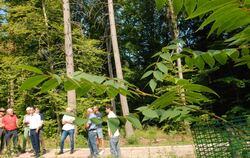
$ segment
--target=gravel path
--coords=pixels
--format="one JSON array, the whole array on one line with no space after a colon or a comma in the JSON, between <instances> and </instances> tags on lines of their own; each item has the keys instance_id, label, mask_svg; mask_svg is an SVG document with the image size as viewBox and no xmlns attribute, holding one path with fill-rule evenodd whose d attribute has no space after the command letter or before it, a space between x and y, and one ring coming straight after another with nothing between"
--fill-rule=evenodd
<instances>
[{"instance_id":1,"label":"gravel path","mask_svg":"<svg viewBox=\"0 0 250 158\"><path fill-rule=\"evenodd\" d=\"M193 145L178 145L174 146L155 146L149 147L151 146L145 147L122 147L121 150L122 158L195 158ZM87 158L89 154L89 149L87 148L83 148L79 149L75 149L77 150L72 154L69 153L69 149L66 149L62 155L57 155L55 154L59 151L57 149L53 149L49 150L46 154L42 155L41 158ZM109 148L106 148L104 154L99 157L104 158L108 158L110 157L110 153ZM24 153L26 154L22 154L17 158L28 158L32 156L32 154L28 153Z\"/></svg>"}]
</instances>

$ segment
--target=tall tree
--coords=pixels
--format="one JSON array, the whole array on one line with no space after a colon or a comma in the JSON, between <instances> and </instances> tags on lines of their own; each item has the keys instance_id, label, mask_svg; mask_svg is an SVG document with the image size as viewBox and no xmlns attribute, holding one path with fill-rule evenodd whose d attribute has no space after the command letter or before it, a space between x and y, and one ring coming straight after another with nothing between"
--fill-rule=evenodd
<instances>
[{"instance_id":1,"label":"tall tree","mask_svg":"<svg viewBox=\"0 0 250 158\"><path fill-rule=\"evenodd\" d=\"M70 11L69 0L63 0L63 8L64 26L65 44L66 65L66 68L67 76L70 77L73 75L74 71L74 65L73 54L72 39L71 24ZM68 106L74 108L72 109L76 109L76 95L75 90L71 90L67 92Z\"/></svg>"},{"instance_id":2,"label":"tall tree","mask_svg":"<svg viewBox=\"0 0 250 158\"><path fill-rule=\"evenodd\" d=\"M113 5L113 1L112 0L108 0L109 19L110 24L110 28L112 43L113 51L114 55L115 65L117 77L118 78L122 80L123 80L123 76L121 63L119 49L118 45L116 29L115 20ZM129 115L129 109L127 99L127 97L120 94L120 100L122 108L123 115L125 116ZM125 125L126 135L129 136L133 134L134 133L133 128L130 122L127 121Z\"/></svg>"}]
</instances>

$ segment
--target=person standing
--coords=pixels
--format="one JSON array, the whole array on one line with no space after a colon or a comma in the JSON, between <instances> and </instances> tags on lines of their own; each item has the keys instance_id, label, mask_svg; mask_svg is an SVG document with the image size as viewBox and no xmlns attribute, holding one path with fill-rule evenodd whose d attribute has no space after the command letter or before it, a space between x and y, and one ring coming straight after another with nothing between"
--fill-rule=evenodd
<instances>
[{"instance_id":1,"label":"person standing","mask_svg":"<svg viewBox=\"0 0 250 158\"><path fill-rule=\"evenodd\" d=\"M40 146L39 133L41 126L42 128L42 123L40 115L38 115L35 111L34 107L31 107L30 112L31 113L30 120L29 129L30 127L30 136L33 148L35 152L35 155L33 155L37 158L40 156Z\"/></svg>"},{"instance_id":2,"label":"person standing","mask_svg":"<svg viewBox=\"0 0 250 158\"><path fill-rule=\"evenodd\" d=\"M119 129L117 129L113 134L111 131L109 123L108 126L108 132L110 139L110 150L112 157L116 158L120 158L121 156L120 151L119 140L120 132L119 134ZM117 118L116 114L113 111L113 107L109 105L107 106L106 107L106 112L108 115L108 119L113 118Z\"/></svg>"},{"instance_id":3,"label":"person standing","mask_svg":"<svg viewBox=\"0 0 250 158\"><path fill-rule=\"evenodd\" d=\"M10 109L7 109L6 114L3 118L2 121L4 125L5 133L5 141L8 153L10 151L12 151L9 148L11 137L13 141L14 151L15 153L19 152L17 150L18 134L17 127L18 129L18 119L14 113L14 110L12 108L8 108Z\"/></svg>"},{"instance_id":4,"label":"person standing","mask_svg":"<svg viewBox=\"0 0 250 158\"><path fill-rule=\"evenodd\" d=\"M63 154L64 144L64 142L67 136L69 136L70 140L70 154L73 154L74 150L74 141L75 125L73 123L75 119L75 117L67 115L64 115L62 119L62 125L63 123L62 132L60 143L60 150L58 154ZM65 109L67 113L72 113L73 116L73 109L69 107Z\"/></svg>"},{"instance_id":5,"label":"person standing","mask_svg":"<svg viewBox=\"0 0 250 158\"><path fill-rule=\"evenodd\" d=\"M88 108L87 111L88 118L88 122L87 122L86 126L88 133L88 145L90 149L90 154L92 154L88 157L92 158L96 158L98 156L97 143L96 145L97 132L97 128L96 123L95 125L91 119L96 118L96 114L95 116L93 109L92 108Z\"/></svg>"},{"instance_id":6,"label":"person standing","mask_svg":"<svg viewBox=\"0 0 250 158\"><path fill-rule=\"evenodd\" d=\"M98 150L100 155L101 155L103 154L105 150L104 145L104 140L102 126L102 121L101 123L97 125L97 140L96 138L97 146ZM99 110L99 107L98 106L94 106L93 109L96 116L101 122L102 119L102 114ZM101 151L100 149L100 145L102 149Z\"/></svg>"},{"instance_id":7,"label":"person standing","mask_svg":"<svg viewBox=\"0 0 250 158\"><path fill-rule=\"evenodd\" d=\"M30 113L31 108L29 107L26 108L26 113L23 120L24 128L23 139L22 152L24 153L26 152L26 148L27 140L30 144L29 138L30 140L29 135L29 129L30 131L29 127L31 114Z\"/></svg>"},{"instance_id":8,"label":"person standing","mask_svg":"<svg viewBox=\"0 0 250 158\"><path fill-rule=\"evenodd\" d=\"M0 152L1 154L4 148L4 129L3 118L5 113L5 109L4 108L0 108L0 143L1 143L0 148Z\"/></svg>"},{"instance_id":9,"label":"person standing","mask_svg":"<svg viewBox=\"0 0 250 158\"><path fill-rule=\"evenodd\" d=\"M41 119L42 126L41 127L39 131L39 138L42 150L43 154L45 154L46 153L45 144L43 136L43 132L44 120L44 116L41 112L40 114L40 110L37 106L35 109L35 113L39 115L40 115Z\"/></svg>"}]
</instances>

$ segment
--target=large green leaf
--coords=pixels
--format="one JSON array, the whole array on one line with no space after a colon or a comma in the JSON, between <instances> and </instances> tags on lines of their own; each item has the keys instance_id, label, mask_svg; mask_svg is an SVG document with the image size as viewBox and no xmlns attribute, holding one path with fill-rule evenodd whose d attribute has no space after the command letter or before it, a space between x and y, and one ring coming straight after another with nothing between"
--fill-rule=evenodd
<instances>
[{"instance_id":1,"label":"large green leaf","mask_svg":"<svg viewBox=\"0 0 250 158\"><path fill-rule=\"evenodd\" d=\"M227 5L227 4L236 2L236 0L211 0L213 1L208 1L205 3L204 3L199 7L191 14L190 13L189 18L193 18L200 15L207 13L223 6Z\"/></svg>"},{"instance_id":2,"label":"large green leaf","mask_svg":"<svg viewBox=\"0 0 250 158\"><path fill-rule=\"evenodd\" d=\"M168 68L165 64L161 63L157 63L156 66L157 64L158 69L164 73L164 74L168 74Z\"/></svg>"},{"instance_id":3,"label":"large green leaf","mask_svg":"<svg viewBox=\"0 0 250 158\"><path fill-rule=\"evenodd\" d=\"M41 88L41 92L45 92L53 89L57 87L59 84L58 80L55 78L51 78L53 79L48 80L42 84Z\"/></svg>"},{"instance_id":4,"label":"large green leaf","mask_svg":"<svg viewBox=\"0 0 250 158\"><path fill-rule=\"evenodd\" d=\"M45 74L42 72L43 71L35 67L26 65L16 65L18 66L13 66L20 69L23 69L29 71L34 72L38 74Z\"/></svg>"},{"instance_id":5,"label":"large green leaf","mask_svg":"<svg viewBox=\"0 0 250 158\"><path fill-rule=\"evenodd\" d=\"M25 80L23 84L22 84L20 89L23 90L27 90L32 88L36 86L45 80L49 78L49 76L47 75L38 75L33 77L26 79L28 80Z\"/></svg>"},{"instance_id":6,"label":"large green leaf","mask_svg":"<svg viewBox=\"0 0 250 158\"><path fill-rule=\"evenodd\" d=\"M181 113L181 111L172 109L168 109L170 110L165 111L161 117L160 122L161 122L167 119L171 119L180 115Z\"/></svg>"},{"instance_id":7,"label":"large green leaf","mask_svg":"<svg viewBox=\"0 0 250 158\"><path fill-rule=\"evenodd\" d=\"M151 109L147 109L147 110L142 111L142 114L147 117L151 119L158 118L159 117L156 111L155 111Z\"/></svg>"},{"instance_id":8,"label":"large green leaf","mask_svg":"<svg viewBox=\"0 0 250 158\"><path fill-rule=\"evenodd\" d=\"M138 129L142 129L142 126L138 118L131 114L130 113L127 117L127 119L134 127Z\"/></svg>"},{"instance_id":9,"label":"large green leaf","mask_svg":"<svg viewBox=\"0 0 250 158\"><path fill-rule=\"evenodd\" d=\"M162 9L166 4L167 0L155 0L156 4L156 7L158 11Z\"/></svg>"},{"instance_id":10,"label":"large green leaf","mask_svg":"<svg viewBox=\"0 0 250 158\"><path fill-rule=\"evenodd\" d=\"M205 92L214 94L218 96L218 94L216 92L209 88L205 86L197 84L187 84L182 86L184 87L182 88L192 91L201 92Z\"/></svg>"},{"instance_id":11,"label":"large green leaf","mask_svg":"<svg viewBox=\"0 0 250 158\"><path fill-rule=\"evenodd\" d=\"M201 55L203 60L211 67L209 68L213 68L214 64L215 66L215 61L211 54L210 53L206 53Z\"/></svg>"},{"instance_id":12,"label":"large green leaf","mask_svg":"<svg viewBox=\"0 0 250 158\"><path fill-rule=\"evenodd\" d=\"M151 102L151 106L155 107L156 108L162 107L160 108L162 108L167 106L173 103L173 101L177 99L176 96L177 95L176 92L172 92L173 91L169 92L166 92L166 93L162 95L152 103Z\"/></svg>"},{"instance_id":13,"label":"large green leaf","mask_svg":"<svg viewBox=\"0 0 250 158\"><path fill-rule=\"evenodd\" d=\"M196 0L185 0L184 3L185 9L188 15L192 15L191 14L194 10L196 6L197 3Z\"/></svg>"},{"instance_id":14,"label":"large green leaf","mask_svg":"<svg viewBox=\"0 0 250 158\"><path fill-rule=\"evenodd\" d=\"M197 68L198 67L201 71L202 69L203 71L205 64L201 56L197 56L194 60L195 60L195 64Z\"/></svg>"},{"instance_id":15,"label":"large green leaf","mask_svg":"<svg viewBox=\"0 0 250 158\"><path fill-rule=\"evenodd\" d=\"M81 127L87 123L87 119L83 119L83 118L76 117L74 121L73 122L74 124L80 127Z\"/></svg>"},{"instance_id":16,"label":"large green leaf","mask_svg":"<svg viewBox=\"0 0 250 158\"><path fill-rule=\"evenodd\" d=\"M80 83L79 83L75 80L70 78L66 78L68 79L64 82L64 87L65 91L75 90L76 88L80 87Z\"/></svg>"},{"instance_id":17,"label":"large green leaf","mask_svg":"<svg viewBox=\"0 0 250 158\"><path fill-rule=\"evenodd\" d=\"M163 76L162 72L158 71L154 71L153 74L156 80L161 81L163 81Z\"/></svg>"},{"instance_id":18,"label":"large green leaf","mask_svg":"<svg viewBox=\"0 0 250 158\"><path fill-rule=\"evenodd\" d=\"M98 125L102 123L102 119L95 117L94 117L90 119L92 123L95 123L93 124Z\"/></svg>"},{"instance_id":19,"label":"large green leaf","mask_svg":"<svg viewBox=\"0 0 250 158\"><path fill-rule=\"evenodd\" d=\"M224 52L219 52L215 54L214 53L214 57L221 65L225 65L227 62L228 57L226 53Z\"/></svg>"},{"instance_id":20,"label":"large green leaf","mask_svg":"<svg viewBox=\"0 0 250 158\"><path fill-rule=\"evenodd\" d=\"M108 125L110 129L112 134L114 134L115 133L117 129L119 129L120 122L118 118L108 118Z\"/></svg>"},{"instance_id":21,"label":"large green leaf","mask_svg":"<svg viewBox=\"0 0 250 158\"><path fill-rule=\"evenodd\" d=\"M177 16L181 10L183 6L183 1L185 0L173 0L173 4L174 10L175 15Z\"/></svg>"}]
</instances>

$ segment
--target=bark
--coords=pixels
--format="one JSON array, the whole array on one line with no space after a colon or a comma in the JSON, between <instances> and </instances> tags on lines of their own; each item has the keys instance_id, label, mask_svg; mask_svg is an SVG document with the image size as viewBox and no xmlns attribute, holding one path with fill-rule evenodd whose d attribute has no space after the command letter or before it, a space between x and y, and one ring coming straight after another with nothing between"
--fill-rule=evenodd
<instances>
[{"instance_id":1,"label":"bark","mask_svg":"<svg viewBox=\"0 0 250 158\"><path fill-rule=\"evenodd\" d=\"M116 30L115 19L114 15L113 2L112 0L108 0L108 1L109 18L111 37L112 41L112 45L114 56L117 79L118 78L122 80L123 80L123 76L121 63L119 50L118 45ZM129 115L129 111L128 104L126 96L124 96L120 94L120 99L123 116L125 116ZM134 134L133 128L130 122L127 121L125 125L126 136L130 136Z\"/></svg>"},{"instance_id":2,"label":"bark","mask_svg":"<svg viewBox=\"0 0 250 158\"><path fill-rule=\"evenodd\" d=\"M72 76L74 72L74 66L73 55L72 40L71 23L70 15L70 11L69 0L63 0L63 7L64 25L65 45L66 64L66 73L68 77L72 77ZM74 109L76 109L76 95L75 90L72 90L67 92L67 97L68 107L70 107Z\"/></svg>"},{"instance_id":3,"label":"bark","mask_svg":"<svg viewBox=\"0 0 250 158\"><path fill-rule=\"evenodd\" d=\"M178 40L179 36L179 30L177 26L177 18L175 14L174 13L173 5L172 0L168 0L167 17L169 18L170 24L170 29L172 36L173 40L176 41ZM180 79L183 79L183 75L181 59L182 58L178 58L177 61L178 75ZM182 89L181 88L180 93L182 100L183 104L185 105L185 98L184 89ZM177 54L181 53L180 52L180 47L178 41L177 44L175 52Z\"/></svg>"}]
</instances>

